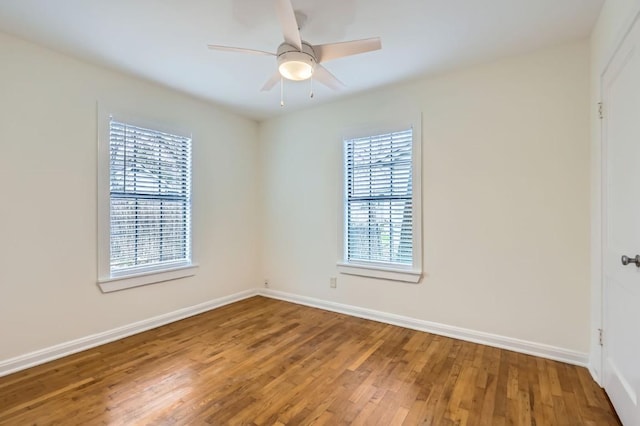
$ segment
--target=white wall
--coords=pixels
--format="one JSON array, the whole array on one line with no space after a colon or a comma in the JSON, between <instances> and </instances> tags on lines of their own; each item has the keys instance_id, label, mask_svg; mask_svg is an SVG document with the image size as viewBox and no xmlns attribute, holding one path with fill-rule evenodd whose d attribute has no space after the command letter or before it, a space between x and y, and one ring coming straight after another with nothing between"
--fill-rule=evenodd
<instances>
[{"instance_id":1,"label":"white wall","mask_svg":"<svg viewBox=\"0 0 640 426\"><path fill-rule=\"evenodd\" d=\"M0 181L2 185L0 219L0 361L53 345L141 320L254 287L259 284L257 237L259 231L257 191L257 124L219 108L135 78L86 64L0 33ZM195 277L102 295L96 284L96 166L97 144L96 100L137 112L140 116L193 132L193 239L195 260L201 265Z\"/></svg>"},{"instance_id":2,"label":"white wall","mask_svg":"<svg viewBox=\"0 0 640 426\"><path fill-rule=\"evenodd\" d=\"M356 97L265 121L260 126L262 180L264 199L262 271L273 289L554 346L585 353L589 348L589 48L585 42L554 48L380 90ZM417 285L336 274L342 131L348 128L383 122L417 111L423 112L423 221L425 278ZM338 276L338 289L329 289L330 276Z\"/></svg>"},{"instance_id":3,"label":"white wall","mask_svg":"<svg viewBox=\"0 0 640 426\"><path fill-rule=\"evenodd\" d=\"M602 325L602 306L601 223L601 123L598 117L596 106L601 99L600 80L606 65L630 24L636 13L640 11L640 0L607 0L604 5L591 36L590 44L591 54L591 78L590 83L591 105L591 234L591 283L591 351L590 368L596 378L601 378L601 348L598 342L598 330Z\"/></svg>"}]
</instances>

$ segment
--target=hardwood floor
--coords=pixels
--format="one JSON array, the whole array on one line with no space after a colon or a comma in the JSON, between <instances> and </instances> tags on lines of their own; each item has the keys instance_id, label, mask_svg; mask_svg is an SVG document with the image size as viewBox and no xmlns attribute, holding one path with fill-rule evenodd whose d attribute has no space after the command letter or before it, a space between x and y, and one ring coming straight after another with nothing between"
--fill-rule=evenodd
<instances>
[{"instance_id":1,"label":"hardwood floor","mask_svg":"<svg viewBox=\"0 0 640 426\"><path fill-rule=\"evenodd\" d=\"M421 425L619 425L603 391L593 381L587 369L534 357L260 297L256 297L8 376L0 378L0 425L52 424L117 424L177 424L182 425L217 424L300 425L304 424Z\"/></svg>"}]
</instances>

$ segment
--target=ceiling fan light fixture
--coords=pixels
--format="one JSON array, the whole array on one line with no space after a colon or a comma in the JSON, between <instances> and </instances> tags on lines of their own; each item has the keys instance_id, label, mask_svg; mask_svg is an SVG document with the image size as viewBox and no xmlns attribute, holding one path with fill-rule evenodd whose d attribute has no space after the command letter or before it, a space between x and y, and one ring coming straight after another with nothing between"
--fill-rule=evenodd
<instances>
[{"instance_id":1,"label":"ceiling fan light fixture","mask_svg":"<svg viewBox=\"0 0 640 426\"><path fill-rule=\"evenodd\" d=\"M302 81L311 78L316 64L315 56L312 47L305 43L301 44L304 50L300 51L285 43L278 48L278 70L281 76L289 80L298 81Z\"/></svg>"},{"instance_id":2,"label":"ceiling fan light fixture","mask_svg":"<svg viewBox=\"0 0 640 426\"><path fill-rule=\"evenodd\" d=\"M279 71L281 75L285 78L289 80L297 81L301 81L309 79L313 73L313 65L307 62L292 60L290 61L282 62L279 66Z\"/></svg>"}]
</instances>

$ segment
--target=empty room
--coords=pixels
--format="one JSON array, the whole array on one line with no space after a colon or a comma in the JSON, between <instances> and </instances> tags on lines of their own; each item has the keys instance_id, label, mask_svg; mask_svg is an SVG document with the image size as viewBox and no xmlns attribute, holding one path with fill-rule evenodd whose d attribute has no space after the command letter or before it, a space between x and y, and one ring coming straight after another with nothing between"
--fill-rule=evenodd
<instances>
[{"instance_id":1,"label":"empty room","mask_svg":"<svg viewBox=\"0 0 640 426\"><path fill-rule=\"evenodd\" d=\"M341 425L640 425L640 202L635 203L640 168L640 0L395 0L136 0L0 0L0 237L0 425Z\"/></svg>"}]
</instances>

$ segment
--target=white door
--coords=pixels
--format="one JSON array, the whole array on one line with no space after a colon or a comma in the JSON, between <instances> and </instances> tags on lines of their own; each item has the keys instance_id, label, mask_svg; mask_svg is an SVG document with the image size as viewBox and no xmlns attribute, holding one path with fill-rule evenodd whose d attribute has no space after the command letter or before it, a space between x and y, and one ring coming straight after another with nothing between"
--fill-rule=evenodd
<instances>
[{"instance_id":1,"label":"white door","mask_svg":"<svg viewBox=\"0 0 640 426\"><path fill-rule=\"evenodd\" d=\"M603 166L604 186L603 268L604 386L624 426L640 426L640 410L639 406L640 390L640 255L636 265L636 256L640 254L640 23L636 20L602 77L604 113L603 130Z\"/></svg>"}]
</instances>

